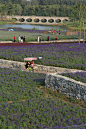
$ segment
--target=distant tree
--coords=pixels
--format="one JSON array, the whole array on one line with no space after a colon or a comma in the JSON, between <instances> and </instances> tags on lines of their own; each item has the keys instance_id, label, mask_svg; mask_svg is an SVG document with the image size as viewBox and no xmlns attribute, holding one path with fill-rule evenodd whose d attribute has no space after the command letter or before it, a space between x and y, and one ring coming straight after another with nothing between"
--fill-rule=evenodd
<instances>
[{"instance_id":1,"label":"distant tree","mask_svg":"<svg viewBox=\"0 0 86 129\"><path fill-rule=\"evenodd\" d=\"M70 17L74 19L74 21L75 23L75 20L79 20L79 22L80 22L84 14L85 15L86 14L86 10L83 9L85 9L85 5L81 3L80 3L76 5L71 7L71 16ZM83 12L84 12L84 13L83 14Z\"/></svg>"},{"instance_id":2,"label":"distant tree","mask_svg":"<svg viewBox=\"0 0 86 129\"><path fill-rule=\"evenodd\" d=\"M26 16L30 15L49 16L64 16L62 17L67 16L71 18L69 19L73 19L74 23L77 20L79 20L79 13L76 12L80 11L78 9L78 5L81 1L82 3L82 4L86 5L86 0L28 0L30 1L24 0L0 0L0 5L4 6L4 8L1 8L1 15L20 15L20 12L22 12L22 15L28 15Z\"/></svg>"},{"instance_id":3,"label":"distant tree","mask_svg":"<svg viewBox=\"0 0 86 129\"><path fill-rule=\"evenodd\" d=\"M69 16L71 20L72 18L74 22L75 24L75 21L79 19L79 15L78 11L79 11L77 7L79 6L76 5L74 6L72 6L71 9L71 15Z\"/></svg>"},{"instance_id":4,"label":"distant tree","mask_svg":"<svg viewBox=\"0 0 86 129\"><path fill-rule=\"evenodd\" d=\"M0 21L2 19L1 15L3 11L2 9L2 5L0 5Z\"/></svg>"},{"instance_id":5,"label":"distant tree","mask_svg":"<svg viewBox=\"0 0 86 129\"><path fill-rule=\"evenodd\" d=\"M14 15L15 13L15 5L11 3L8 3L8 15Z\"/></svg>"},{"instance_id":6,"label":"distant tree","mask_svg":"<svg viewBox=\"0 0 86 129\"><path fill-rule=\"evenodd\" d=\"M1 11L0 15L1 15L3 21L3 17L4 15L4 20L8 21L7 20L6 16L8 12L8 7L4 5L2 5L0 9Z\"/></svg>"},{"instance_id":7,"label":"distant tree","mask_svg":"<svg viewBox=\"0 0 86 129\"><path fill-rule=\"evenodd\" d=\"M39 0L30 0L31 6L36 5L40 5L38 1Z\"/></svg>"},{"instance_id":8,"label":"distant tree","mask_svg":"<svg viewBox=\"0 0 86 129\"><path fill-rule=\"evenodd\" d=\"M20 15L20 14L22 11L22 7L18 4L16 5L15 6L15 15Z\"/></svg>"}]
</instances>

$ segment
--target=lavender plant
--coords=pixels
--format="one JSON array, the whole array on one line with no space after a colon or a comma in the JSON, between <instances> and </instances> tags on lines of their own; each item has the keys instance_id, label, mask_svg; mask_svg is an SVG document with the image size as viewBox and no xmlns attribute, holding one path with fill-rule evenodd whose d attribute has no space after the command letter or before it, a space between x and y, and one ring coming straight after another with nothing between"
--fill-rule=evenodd
<instances>
[{"instance_id":1,"label":"lavender plant","mask_svg":"<svg viewBox=\"0 0 86 129\"><path fill-rule=\"evenodd\" d=\"M86 83L86 72L78 72L74 73L62 73L61 75L74 79L78 81L80 81Z\"/></svg>"},{"instance_id":2,"label":"lavender plant","mask_svg":"<svg viewBox=\"0 0 86 129\"><path fill-rule=\"evenodd\" d=\"M23 61L25 57L41 57L39 56L43 57L42 60L38 60L34 62L41 65L57 66L56 67L58 66L61 67L72 68L77 69L86 70L86 60L85 56L86 52L86 45L85 43L83 44L74 43L70 44L52 44L40 45L36 45L20 46L6 46L0 47L0 58L19 61Z\"/></svg>"},{"instance_id":3,"label":"lavender plant","mask_svg":"<svg viewBox=\"0 0 86 129\"><path fill-rule=\"evenodd\" d=\"M81 107L77 105L68 103L63 101L59 101L57 98L56 100L52 98L46 98L45 93L43 91L36 89L37 84L36 83L36 79L43 79L45 78L45 74L18 71L5 68L6 69L0 68L0 92L0 127L3 128L10 128L14 129L18 128L27 129L27 128L32 129L44 129L49 128L47 129L66 128L70 128L70 126L79 128L83 127L84 129L86 126L86 108Z\"/></svg>"}]
</instances>

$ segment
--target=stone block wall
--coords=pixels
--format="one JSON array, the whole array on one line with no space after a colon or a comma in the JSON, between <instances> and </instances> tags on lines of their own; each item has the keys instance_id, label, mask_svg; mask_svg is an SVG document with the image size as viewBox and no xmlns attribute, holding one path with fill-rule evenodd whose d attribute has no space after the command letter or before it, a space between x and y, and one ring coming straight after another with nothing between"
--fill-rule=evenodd
<instances>
[{"instance_id":1,"label":"stone block wall","mask_svg":"<svg viewBox=\"0 0 86 129\"><path fill-rule=\"evenodd\" d=\"M56 73L69 72L77 72L78 71L79 72L84 70L71 69L58 67L48 66L41 65L35 64L36 70L38 72L42 71L40 72L50 73Z\"/></svg>"},{"instance_id":2,"label":"stone block wall","mask_svg":"<svg viewBox=\"0 0 86 129\"><path fill-rule=\"evenodd\" d=\"M75 98L84 100L86 103L86 83L82 83L69 78L64 76L58 75L58 73L69 72L75 72L79 71L79 72L81 71L82 73L82 70L72 69L63 68L50 66L47 66L35 64L36 70L36 72L43 72L47 73L46 76L45 81L45 85L46 87L50 87L51 89L56 90L59 92L61 92L67 95L68 96L73 97ZM25 62L21 62L8 60L0 59L0 67L5 68L9 68L19 70L25 71L26 70L25 67L26 62L25 64Z\"/></svg>"},{"instance_id":3,"label":"stone block wall","mask_svg":"<svg viewBox=\"0 0 86 129\"><path fill-rule=\"evenodd\" d=\"M34 71L39 72L43 72L47 73L45 72L51 73L55 73L60 72L58 73L65 72L75 72L78 70L76 69L70 69L57 67L49 66L47 66L35 64L36 70ZM23 70L21 71L25 70L25 65L26 63L25 62L21 62L9 60L0 59L0 67L5 68L10 68L14 69ZM77 71L82 71L80 70L79 70Z\"/></svg>"},{"instance_id":4,"label":"stone block wall","mask_svg":"<svg viewBox=\"0 0 86 129\"><path fill-rule=\"evenodd\" d=\"M59 75L55 73L47 73L46 76L45 81L45 85L46 87L50 87L50 88L59 92L63 93L69 97L73 97L77 99L82 99L85 103L86 101L86 83L84 83L76 81L73 79L60 75Z\"/></svg>"},{"instance_id":5,"label":"stone block wall","mask_svg":"<svg viewBox=\"0 0 86 129\"><path fill-rule=\"evenodd\" d=\"M8 60L0 59L0 67L3 68L8 68L21 70L25 70L25 63L23 62L14 61Z\"/></svg>"}]
</instances>

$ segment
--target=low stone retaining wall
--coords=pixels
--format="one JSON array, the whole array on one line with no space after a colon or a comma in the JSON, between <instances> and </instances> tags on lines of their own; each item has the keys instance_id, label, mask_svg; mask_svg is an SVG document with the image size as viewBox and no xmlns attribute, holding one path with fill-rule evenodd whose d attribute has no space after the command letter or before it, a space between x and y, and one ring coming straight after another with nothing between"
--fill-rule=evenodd
<instances>
[{"instance_id":1,"label":"low stone retaining wall","mask_svg":"<svg viewBox=\"0 0 86 129\"><path fill-rule=\"evenodd\" d=\"M0 59L0 67L3 68L8 68L20 70L25 70L25 63L23 62L14 61L8 60Z\"/></svg>"},{"instance_id":2,"label":"low stone retaining wall","mask_svg":"<svg viewBox=\"0 0 86 129\"><path fill-rule=\"evenodd\" d=\"M72 72L81 71L83 70L71 69L64 68L49 66L47 66L35 64L36 70L34 71L39 72L51 73L55 73L59 72L57 73L66 72ZM0 59L0 67L5 68L9 68L16 69L24 71L25 69L25 65L26 63L25 62L21 62L8 60Z\"/></svg>"},{"instance_id":3,"label":"low stone retaining wall","mask_svg":"<svg viewBox=\"0 0 86 129\"><path fill-rule=\"evenodd\" d=\"M51 89L56 90L59 92L63 93L69 97L73 97L77 99L81 99L85 101L83 102L86 102L86 83L84 83L76 81L73 79L60 75L59 75L56 73L47 73L46 76L45 81L45 85L46 87L50 87Z\"/></svg>"},{"instance_id":4,"label":"low stone retaining wall","mask_svg":"<svg viewBox=\"0 0 86 129\"><path fill-rule=\"evenodd\" d=\"M71 69L64 68L49 66L47 66L35 64L36 70L34 71L38 72L42 72L47 73L46 75L45 82L45 86L58 91L59 92L61 92L67 95L68 96L73 97L75 98L84 100L86 103L86 83L82 83L69 78L64 76L59 75L56 73L70 72L74 72L81 71L83 70ZM21 62L8 60L0 59L0 67L5 68L9 68L19 70L26 71L25 66L26 63L25 62Z\"/></svg>"}]
</instances>

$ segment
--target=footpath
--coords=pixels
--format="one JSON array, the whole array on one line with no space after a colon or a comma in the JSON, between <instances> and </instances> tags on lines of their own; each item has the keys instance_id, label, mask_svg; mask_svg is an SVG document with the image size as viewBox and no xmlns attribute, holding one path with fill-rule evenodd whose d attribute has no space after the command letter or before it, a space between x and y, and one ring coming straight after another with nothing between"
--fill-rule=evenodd
<instances>
[{"instance_id":1,"label":"footpath","mask_svg":"<svg viewBox=\"0 0 86 129\"><path fill-rule=\"evenodd\" d=\"M23 43L20 42L19 44L52 44L53 42L53 44L66 43L79 43L79 39L61 39L63 40L51 41L43 41L39 42L35 41L30 42L32 41ZM19 42L7 41L0 41L0 44L4 44L2 45L9 44L15 44ZM83 39L80 39L80 43L83 43ZM86 42L86 41L85 40L85 42Z\"/></svg>"}]
</instances>

